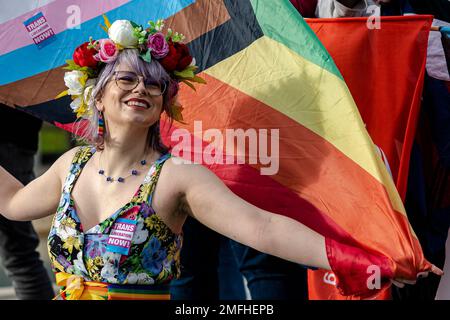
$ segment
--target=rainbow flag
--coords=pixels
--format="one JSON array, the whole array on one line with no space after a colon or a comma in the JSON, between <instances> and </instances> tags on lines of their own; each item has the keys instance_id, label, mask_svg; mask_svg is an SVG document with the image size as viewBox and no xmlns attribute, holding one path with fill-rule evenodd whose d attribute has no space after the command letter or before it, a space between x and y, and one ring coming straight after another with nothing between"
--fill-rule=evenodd
<instances>
[{"instance_id":1,"label":"rainbow flag","mask_svg":"<svg viewBox=\"0 0 450 320\"><path fill-rule=\"evenodd\" d=\"M182 139L185 144L183 157L203 163L219 176L235 193L259 207L291 217L335 240L386 256L391 260L395 277L413 279L419 271L426 270L430 265L424 257L419 243L409 223L399 194L367 131L343 77L325 48L288 0L188 0L166 1L162 0L106 1L57 0L2 22L0 37L1 45L0 61L5 70L0 76L0 102L16 106L69 131L75 118L69 107L70 98L52 99L64 89L62 67L77 46L88 39L105 37L99 26L102 22L101 14L106 13L110 20L129 19L144 25L149 20L168 19L167 25L186 35L191 52L196 59L200 74L208 83L195 91L183 87L180 94L185 124L175 123L171 126L165 119L161 130L166 143L176 148ZM276 172L269 175L260 174L268 162L250 152L248 144L242 149L220 149L203 133L211 129L226 136L227 130L256 130L265 141L278 141L278 147L267 150L277 162ZM212 150L223 160L213 164L205 163L205 150ZM76 19L76 5L83 13L78 24L74 23ZM246 161L225 161L239 158Z\"/></svg>"}]
</instances>

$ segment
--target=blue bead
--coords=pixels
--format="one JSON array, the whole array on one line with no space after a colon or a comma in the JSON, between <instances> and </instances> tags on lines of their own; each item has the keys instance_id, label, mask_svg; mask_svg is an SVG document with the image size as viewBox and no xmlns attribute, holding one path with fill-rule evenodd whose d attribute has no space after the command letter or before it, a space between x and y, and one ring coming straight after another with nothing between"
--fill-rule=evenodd
<instances>
[{"instance_id":1,"label":"blue bead","mask_svg":"<svg viewBox=\"0 0 450 320\"><path fill-rule=\"evenodd\" d=\"M124 182L124 178L120 177L118 178L118 182Z\"/></svg>"},{"instance_id":2,"label":"blue bead","mask_svg":"<svg viewBox=\"0 0 450 320\"><path fill-rule=\"evenodd\" d=\"M104 173L104 170L99 170L98 174L99 173L101 175L105 174Z\"/></svg>"},{"instance_id":3,"label":"blue bead","mask_svg":"<svg viewBox=\"0 0 450 320\"><path fill-rule=\"evenodd\" d=\"M140 164L141 162L141 165L145 165L147 163L146 160L141 160Z\"/></svg>"},{"instance_id":4,"label":"blue bead","mask_svg":"<svg viewBox=\"0 0 450 320\"><path fill-rule=\"evenodd\" d=\"M132 170L131 173L133 175L137 175L138 173L138 171L136 170Z\"/></svg>"},{"instance_id":5,"label":"blue bead","mask_svg":"<svg viewBox=\"0 0 450 320\"><path fill-rule=\"evenodd\" d=\"M106 180L110 182L114 181L113 180L113 178L111 177L107 177L107 179Z\"/></svg>"}]
</instances>

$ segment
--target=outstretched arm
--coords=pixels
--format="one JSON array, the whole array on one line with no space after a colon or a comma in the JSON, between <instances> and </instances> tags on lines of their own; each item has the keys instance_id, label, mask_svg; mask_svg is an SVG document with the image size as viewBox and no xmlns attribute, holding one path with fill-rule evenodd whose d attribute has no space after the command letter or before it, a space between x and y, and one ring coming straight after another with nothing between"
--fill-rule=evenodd
<instances>
[{"instance_id":1,"label":"outstretched arm","mask_svg":"<svg viewBox=\"0 0 450 320\"><path fill-rule=\"evenodd\" d=\"M35 179L25 186L3 168L0 165L0 214L11 220L24 221L32 220L42 218L55 212L61 195L62 183L62 173L68 169L68 165L76 150L72 149L59 158L44 174Z\"/></svg>"},{"instance_id":2,"label":"outstretched arm","mask_svg":"<svg viewBox=\"0 0 450 320\"><path fill-rule=\"evenodd\" d=\"M295 220L288 217L263 210L245 201L233 193L210 171L199 165L175 165L175 170L180 171L179 178L184 200L191 210L191 215L206 226L232 239L263 252L297 263L326 269L330 269L326 253L324 237L316 232Z\"/></svg>"},{"instance_id":3,"label":"outstretched arm","mask_svg":"<svg viewBox=\"0 0 450 320\"><path fill-rule=\"evenodd\" d=\"M369 277L367 268L374 265L379 267L382 280L387 285L395 276L391 259L373 252L367 252L361 249L340 243L330 238L326 239L321 235L297 221L287 217L257 208L234 194L210 171L199 165L174 165L177 186L184 202L190 209L192 216L208 227L228 237L255 249L296 263L333 271L338 277L338 287L344 295L368 292L367 281ZM443 272L433 265L430 271L439 275ZM395 279L402 282L409 283L415 282L402 279ZM403 283L393 282L401 287Z\"/></svg>"}]
</instances>

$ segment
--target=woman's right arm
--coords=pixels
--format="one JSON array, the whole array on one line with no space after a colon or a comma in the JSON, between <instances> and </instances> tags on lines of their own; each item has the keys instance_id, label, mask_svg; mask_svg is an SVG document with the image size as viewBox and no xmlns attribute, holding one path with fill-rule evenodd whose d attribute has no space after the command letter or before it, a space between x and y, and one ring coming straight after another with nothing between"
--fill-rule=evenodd
<instances>
[{"instance_id":1,"label":"woman's right arm","mask_svg":"<svg viewBox=\"0 0 450 320\"><path fill-rule=\"evenodd\" d=\"M0 214L11 220L22 221L27 221L41 218L55 213L58 205L61 194L63 180L69 167L70 163L78 147L70 150L63 155L42 175L35 179L25 186L9 173L4 168L0 166Z\"/></svg>"}]
</instances>

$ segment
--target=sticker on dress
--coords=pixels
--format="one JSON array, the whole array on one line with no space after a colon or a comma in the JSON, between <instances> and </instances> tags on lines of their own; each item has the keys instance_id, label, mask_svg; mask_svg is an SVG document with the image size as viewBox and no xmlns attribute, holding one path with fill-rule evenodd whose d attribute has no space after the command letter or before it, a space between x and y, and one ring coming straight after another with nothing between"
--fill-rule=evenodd
<instances>
[{"instance_id":1,"label":"sticker on dress","mask_svg":"<svg viewBox=\"0 0 450 320\"><path fill-rule=\"evenodd\" d=\"M128 255L131 245L131 241L133 238L134 233L136 229L136 225L137 221L123 218L119 218L113 225L110 233L108 238L107 247L107 251L117 253L124 255Z\"/></svg>"}]
</instances>

